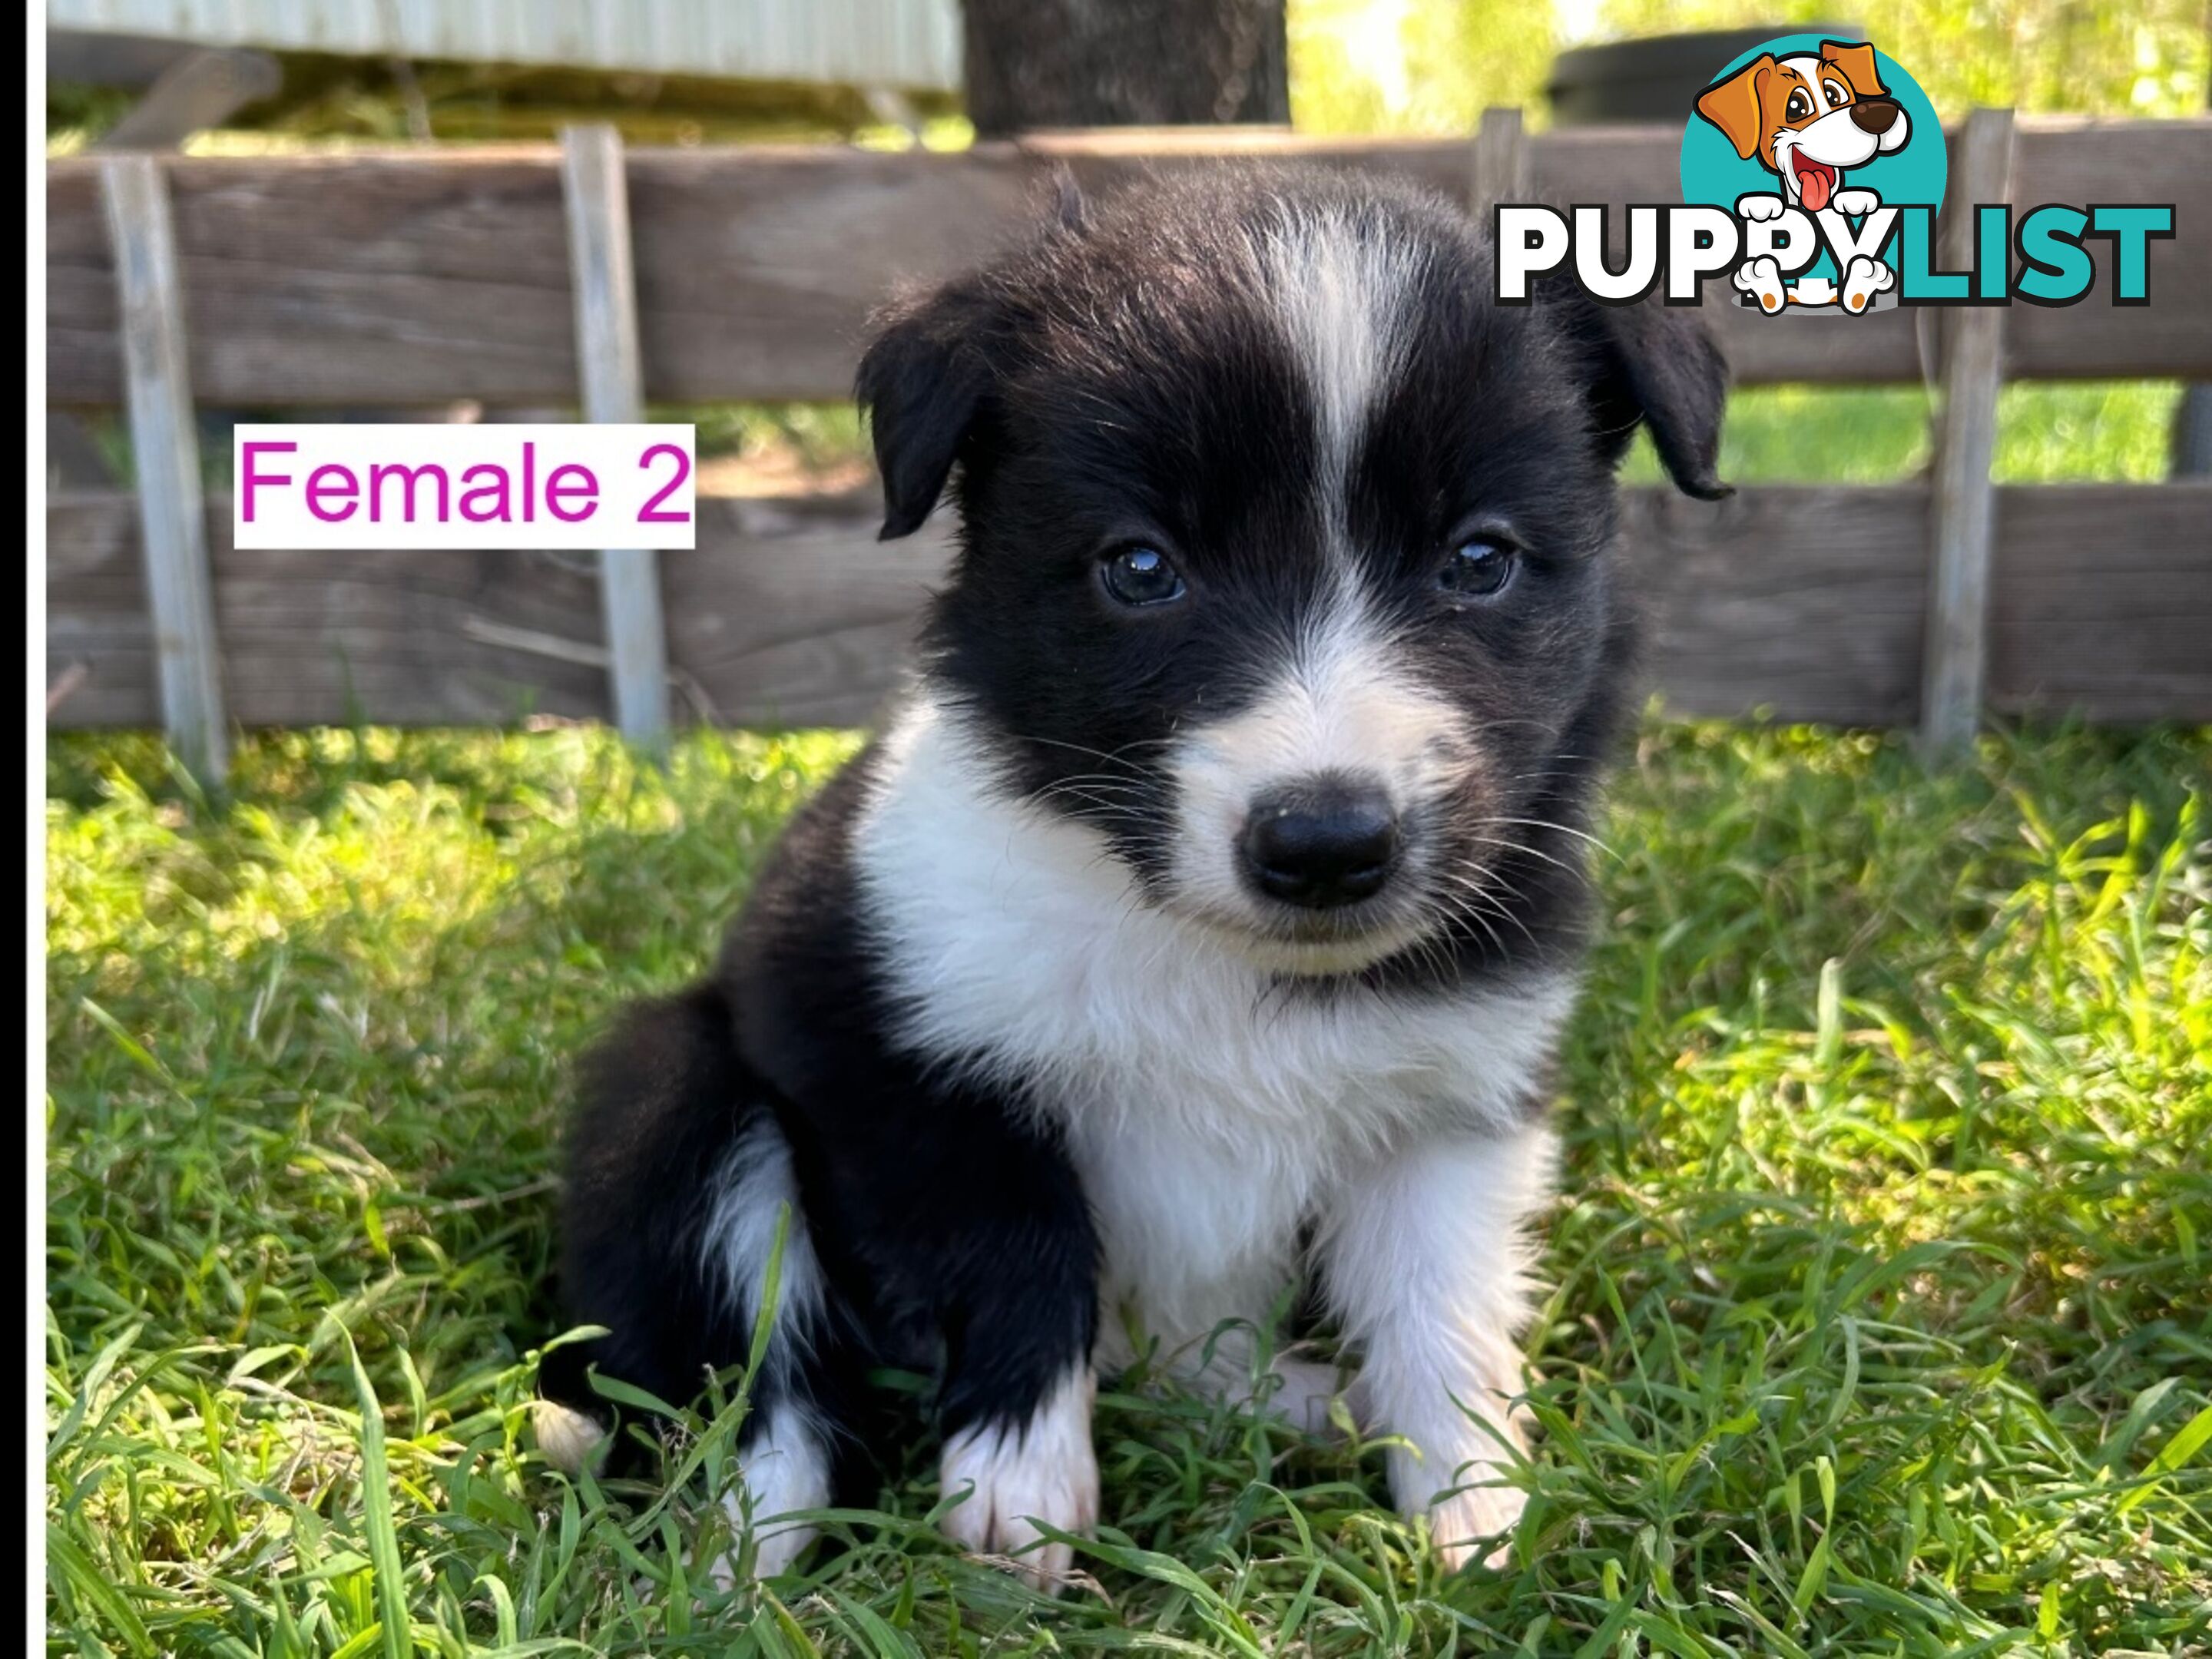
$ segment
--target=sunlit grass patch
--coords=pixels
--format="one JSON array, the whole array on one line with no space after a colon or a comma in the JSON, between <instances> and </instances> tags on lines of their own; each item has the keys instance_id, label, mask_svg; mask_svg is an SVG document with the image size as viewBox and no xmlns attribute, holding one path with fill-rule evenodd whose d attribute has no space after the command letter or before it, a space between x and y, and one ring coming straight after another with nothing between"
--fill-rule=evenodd
<instances>
[{"instance_id":1,"label":"sunlit grass patch","mask_svg":"<svg viewBox=\"0 0 2212 1659\"><path fill-rule=\"evenodd\" d=\"M786 814L854 745L841 735L688 737L658 773L600 732L294 732L246 740L228 804L198 799L144 739L58 739L48 801L50 1632L55 1650L145 1653L1197 1651L1254 1653L2188 1653L2212 1638L2212 734L2047 732L1986 738L1974 767L1930 775L1896 741L1808 730L1650 724L1622 770L1602 831L1608 917L1561 1082L1566 1164L1543 1261L1552 1288L1532 1346L1541 1437L1510 1567L1443 1579L1421 1539L1381 1510L1377 1462L1132 1380L1103 1395L1098 1425L1108 1532L1081 1559L1096 1584L1049 1606L935 1540L922 1454L794 1577L726 1598L703 1583L744 1406L739 1377L691 1414L661 1486L612 1489L553 1474L530 1448L532 1352L555 1331L547 1288L556 1127L564 1061L617 1001L697 972Z\"/></svg>"},{"instance_id":2,"label":"sunlit grass patch","mask_svg":"<svg viewBox=\"0 0 2212 1659\"><path fill-rule=\"evenodd\" d=\"M1781 386L1741 388L1730 394L1719 471L1731 483L1881 483L1923 476L1930 460L1931 392L1923 387ZM2170 471L2172 425L2184 388L2170 381L2019 382L2001 389L1992 477L2001 483L2160 481ZM1632 482L1656 483L1664 478L1647 439L1639 436L1623 475Z\"/></svg>"}]
</instances>

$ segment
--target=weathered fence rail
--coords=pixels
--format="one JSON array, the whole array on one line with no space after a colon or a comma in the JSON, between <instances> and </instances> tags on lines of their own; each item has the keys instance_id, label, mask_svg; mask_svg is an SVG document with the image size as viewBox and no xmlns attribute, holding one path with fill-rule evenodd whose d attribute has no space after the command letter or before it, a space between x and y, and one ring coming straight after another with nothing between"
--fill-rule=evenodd
<instances>
[{"instance_id":1,"label":"weathered fence rail","mask_svg":"<svg viewBox=\"0 0 2212 1659\"><path fill-rule=\"evenodd\" d=\"M1990 487L1978 408L1999 378L2212 377L2212 120L2110 124L2020 120L2008 151L2014 203L2173 202L2179 235L2151 247L2152 307L2010 307L1962 359L1925 310L1796 325L1708 304L1741 383L1924 383L1942 390L1947 470L1935 483L1863 488L1760 487L1715 506L1630 491L1625 551L1655 600L1654 681L1680 709L1893 725L1921 718L1931 639L1931 571L1968 576L1935 600L1978 653L1985 708L2078 711L2096 720L2212 719L2212 484ZM1083 135L943 155L815 149L633 153L626 179L641 389L654 402L842 398L868 309L894 286L953 270L1019 228L1044 169L1065 161L1090 190L1236 152L1402 173L1462 198L1519 178L1544 199L1622 204L1674 198L1676 135L1615 129L1521 137L1516 122L1491 119L1477 143L1322 142L1240 133ZM164 161L191 398L241 408L579 404L582 385L571 216L558 150ZM500 722L532 711L602 718L613 712L599 573L588 556L245 553L229 546L228 503L210 503L207 529L226 717L238 724ZM699 550L660 556L658 575L676 714L746 723L863 719L892 681L916 605L942 567L941 538L879 545L865 500L703 499ZM125 495L57 495L49 505L48 650L55 672L86 671L52 717L57 725L149 725L162 716L139 520ZM62 161L48 168L48 397L58 405L113 405L126 389L116 267L95 161Z\"/></svg>"},{"instance_id":2,"label":"weathered fence rail","mask_svg":"<svg viewBox=\"0 0 2212 1659\"><path fill-rule=\"evenodd\" d=\"M507 553L282 553L234 550L228 501L209 506L216 610L232 718L249 726L334 722L496 723L531 712L611 718L596 581L587 555ZM1765 707L1784 718L1874 725L1910 724L1917 714L1930 544L1928 486L1765 486L1710 506L1655 488L1627 491L1623 550L1654 606L1649 665L1675 708L1723 715ZM849 723L864 719L890 684L917 605L944 566L942 532L881 544L868 499L702 498L699 547L659 556L677 712L736 724ZM2073 711L2114 722L2212 714L2212 482L2160 485L2021 486L1997 490L1988 701L2000 713ZM161 720L135 513L127 496L58 495L49 513L49 653L99 666L58 717L70 724L151 726Z\"/></svg>"},{"instance_id":3,"label":"weathered fence rail","mask_svg":"<svg viewBox=\"0 0 2212 1659\"><path fill-rule=\"evenodd\" d=\"M580 385L558 151L167 160L197 398L215 405L404 406L465 397L497 404L574 402ZM808 149L631 152L628 167L647 398L661 403L844 397L864 317L896 283L951 273L1021 227L1044 167L1063 159L1088 188L1105 189L1144 171L1201 163L1230 150L1406 174L1465 200L1472 179L1471 144L1429 142L1332 143L1260 136L1176 142L1152 134L1117 139L1093 135L941 155ZM2023 204L2127 200L2174 203L2179 236L2152 246L2150 307L2014 306L2006 314L2006 372L2012 379L2212 375L2212 305L2187 302L2212 283L2212 118L2152 123L2020 122L2013 200ZM123 389L112 257L100 216L95 161L63 160L49 168L48 396L57 404L115 404ZM1918 381L1934 313L1899 309L1833 326L1782 324L1721 304L1718 288L1706 306L1741 383ZM1601 128L1537 136L1528 141L1531 187L1547 200L1620 204L1680 200L1677 132Z\"/></svg>"}]
</instances>

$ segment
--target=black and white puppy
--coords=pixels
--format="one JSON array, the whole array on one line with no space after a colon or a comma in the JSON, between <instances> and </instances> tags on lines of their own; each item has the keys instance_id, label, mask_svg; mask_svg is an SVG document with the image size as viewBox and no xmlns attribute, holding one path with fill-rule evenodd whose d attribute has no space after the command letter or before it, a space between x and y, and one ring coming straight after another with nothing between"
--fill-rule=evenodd
<instances>
[{"instance_id":1,"label":"black and white puppy","mask_svg":"<svg viewBox=\"0 0 2212 1659\"><path fill-rule=\"evenodd\" d=\"M951 480L959 554L928 612L917 680L884 734L794 819L704 984L635 1010L593 1061L571 1139L562 1273L570 1316L612 1331L547 1376L554 1397L592 1410L584 1362L674 1401L745 1357L780 1212L790 1213L775 1324L742 1447L756 1571L786 1568L811 1534L775 1517L830 1503L874 1412L866 1374L889 1365L933 1376L950 1534L1048 1583L1070 1559L1032 1523L1080 1533L1097 1515L1093 1377L1149 1347L1205 1384L1249 1395L1252 1352L1235 1335L1306 1283L1361 1362L1346 1403L1368 1431L1404 1437L1388 1462L1394 1497L1455 1562L1510 1524L1521 1499L1494 1480L1513 1440L1527 1294L1523 1222L1547 1197L1547 1072L1577 987L1592 786L1627 698L1630 625L1613 564L1615 464L1640 422L1680 489L1712 498L1725 368L1691 313L1559 295L1527 307L1494 307L1487 251L1463 216L1417 191L1317 173L1235 171L1136 188L1100 210L1071 203L1033 244L890 312L860 369L895 538L919 527ZM1270 1407L1320 1423L1338 1373L1291 1360ZM576 1456L582 1419L556 1409L545 1433Z\"/></svg>"}]
</instances>

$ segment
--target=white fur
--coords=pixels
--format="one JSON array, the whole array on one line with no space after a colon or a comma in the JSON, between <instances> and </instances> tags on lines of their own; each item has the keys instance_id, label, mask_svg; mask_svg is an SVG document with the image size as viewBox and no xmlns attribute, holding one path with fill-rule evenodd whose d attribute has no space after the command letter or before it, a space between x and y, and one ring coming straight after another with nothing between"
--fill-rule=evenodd
<instances>
[{"instance_id":1,"label":"white fur","mask_svg":"<svg viewBox=\"0 0 2212 1659\"><path fill-rule=\"evenodd\" d=\"M1564 975L1447 995L1392 995L1344 986L1316 997L1283 984L1279 966L1222 930L1147 902L1095 830L997 795L975 738L925 696L908 707L890 734L854 849L867 906L901 1012L900 1042L933 1060L973 1066L1018 1091L1063 1127L1103 1237L1105 1358L1126 1358L1128 1320L1172 1351L1191 1352L1224 1319L1261 1320L1296 1273L1298 1229L1370 1173L1443 1138L1515 1134L1574 989Z\"/></svg>"},{"instance_id":2,"label":"white fur","mask_svg":"<svg viewBox=\"0 0 2212 1659\"><path fill-rule=\"evenodd\" d=\"M1460 712L1403 671L1348 578L1331 603L1316 605L1290 649L1277 682L1248 709L1228 719L1196 725L1179 740L1168 762L1178 801L1174 881L1178 899L1198 915L1252 930L1263 920L1238 875L1240 839L1254 799L1269 790L1329 772L1379 782L1400 813L1462 781L1476 760ZM1412 943L1425 919L1410 907L1365 939L1283 945L1284 965L1293 970L1346 971L1381 958Z\"/></svg>"},{"instance_id":3,"label":"white fur","mask_svg":"<svg viewBox=\"0 0 2212 1659\"><path fill-rule=\"evenodd\" d=\"M538 1449L554 1467L572 1476L577 1474L593 1461L607 1437L605 1429L587 1415L550 1399L534 1401L532 1414Z\"/></svg>"},{"instance_id":4,"label":"white fur","mask_svg":"<svg viewBox=\"0 0 2212 1659\"><path fill-rule=\"evenodd\" d=\"M798 1209L798 1189L787 1146L771 1120L760 1118L732 1146L718 1178L720 1188L702 1237L708 1274L720 1277L732 1303L750 1320L761 1306L781 1216L790 1214L779 1270L775 1320L755 1388L770 1403L761 1431L742 1458L742 1490L724 1499L734 1528L744 1528L748 1507L756 1523L791 1511L824 1507L830 1500L830 1462L821 1433L806 1401L788 1392L795 1356L821 1311L824 1295L823 1273ZM815 1535L813 1528L800 1524L763 1529L757 1540L755 1572L764 1577L786 1571ZM727 1589L735 1565L726 1559L714 1566L716 1583Z\"/></svg>"},{"instance_id":5,"label":"white fur","mask_svg":"<svg viewBox=\"0 0 2212 1659\"><path fill-rule=\"evenodd\" d=\"M1040 1522L1065 1533L1088 1533L1097 1523L1100 1484L1091 1431L1096 1378L1087 1365L1072 1372L1050 1392L1028 1422L1012 1428L977 1426L948 1439L940 1462L940 1494L955 1504L940 1518L945 1534L973 1553L1014 1557L1016 1569L1037 1589L1050 1590L1064 1582L1074 1565L1072 1547L1056 1540L1046 1540L1035 1523Z\"/></svg>"},{"instance_id":6,"label":"white fur","mask_svg":"<svg viewBox=\"0 0 2212 1659\"><path fill-rule=\"evenodd\" d=\"M823 1306L823 1287L821 1269L800 1214L797 1183L787 1144L771 1120L763 1116L747 1128L730 1151L718 1178L719 1191L702 1238L708 1273L721 1279L733 1304L751 1318L760 1307L781 1216L787 1210L790 1217L780 1264L775 1328L763 1363L780 1370L787 1363L791 1342L800 1341Z\"/></svg>"},{"instance_id":7,"label":"white fur","mask_svg":"<svg viewBox=\"0 0 2212 1659\"><path fill-rule=\"evenodd\" d=\"M1330 1304L1365 1355L1359 1382L1360 1414L1374 1427L1410 1442L1388 1456L1394 1499L1407 1514L1427 1511L1437 1547L1453 1565L1471 1557L1474 1540L1503 1533L1521 1511L1522 1495L1513 1488L1481 1485L1510 1460L1506 1443L1522 1444L1522 1429L1506 1402L1521 1391L1523 1358L1516 1339L1528 1313L1528 1249L1522 1227L1548 1194L1556 1151L1553 1135L1540 1124L1510 1133L1431 1141L1370 1166L1346 1185L1326 1215L1319 1246Z\"/></svg>"},{"instance_id":8,"label":"white fur","mask_svg":"<svg viewBox=\"0 0 2212 1659\"><path fill-rule=\"evenodd\" d=\"M725 1495L724 1507L734 1533L754 1534L753 1574L764 1578L787 1572L817 1534L815 1527L799 1521L777 1524L784 1516L828 1507L831 1498L829 1455L810 1412L787 1400L769 1408L763 1428L743 1456L741 1489ZM727 1591L737 1581L736 1550L713 1563L709 1576L716 1587Z\"/></svg>"},{"instance_id":9,"label":"white fur","mask_svg":"<svg viewBox=\"0 0 2212 1659\"><path fill-rule=\"evenodd\" d=\"M1259 255L1272 301L1316 401L1321 465L1317 483L1340 541L1344 532L1343 492L1354 453L1373 404L1397 371L1408 348L1407 301L1419 270L1419 252L1403 240L1380 237L1340 210L1286 215L1264 240Z\"/></svg>"}]
</instances>

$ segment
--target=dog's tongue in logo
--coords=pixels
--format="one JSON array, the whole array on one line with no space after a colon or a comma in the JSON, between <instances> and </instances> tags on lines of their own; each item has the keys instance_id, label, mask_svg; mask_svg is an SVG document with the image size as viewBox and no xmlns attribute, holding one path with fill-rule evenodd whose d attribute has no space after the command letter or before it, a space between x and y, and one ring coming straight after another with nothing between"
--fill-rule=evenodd
<instances>
[{"instance_id":1,"label":"dog's tongue in logo","mask_svg":"<svg viewBox=\"0 0 2212 1659\"><path fill-rule=\"evenodd\" d=\"M1697 95L1683 142L1685 202L1722 206L1743 226L1745 253L1731 278L1743 301L1770 313L1862 314L1899 288L1889 263L1898 215L1875 216L1886 204L1932 206L1941 200L1943 174L1941 129L1917 85L1869 43L1807 34L1777 38L1734 60Z\"/></svg>"},{"instance_id":2,"label":"dog's tongue in logo","mask_svg":"<svg viewBox=\"0 0 2212 1659\"><path fill-rule=\"evenodd\" d=\"M1828 206L1834 190L1836 169L1809 157L1801 149L1791 152L1790 160L1796 173L1802 207L1816 213Z\"/></svg>"}]
</instances>

